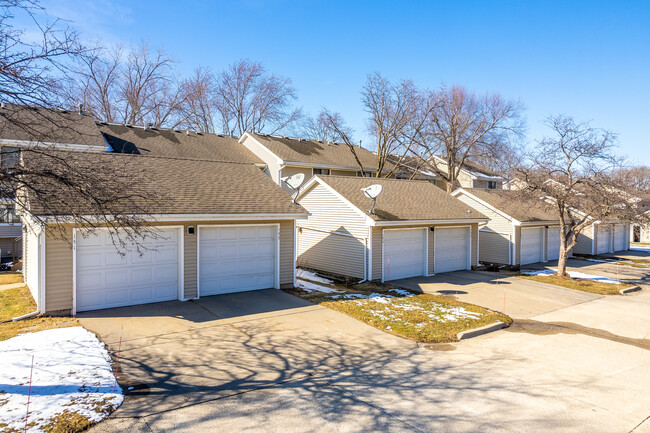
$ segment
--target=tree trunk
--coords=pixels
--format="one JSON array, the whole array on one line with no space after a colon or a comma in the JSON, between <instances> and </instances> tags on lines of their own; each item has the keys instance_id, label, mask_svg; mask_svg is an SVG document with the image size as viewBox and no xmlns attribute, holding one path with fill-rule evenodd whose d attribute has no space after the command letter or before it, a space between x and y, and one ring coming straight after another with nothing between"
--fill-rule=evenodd
<instances>
[{"instance_id":1,"label":"tree trunk","mask_svg":"<svg viewBox=\"0 0 650 433\"><path fill-rule=\"evenodd\" d=\"M562 246L560 249L558 262L557 275L562 279L565 277L566 273L567 262L568 256L568 252L566 247Z\"/></svg>"}]
</instances>

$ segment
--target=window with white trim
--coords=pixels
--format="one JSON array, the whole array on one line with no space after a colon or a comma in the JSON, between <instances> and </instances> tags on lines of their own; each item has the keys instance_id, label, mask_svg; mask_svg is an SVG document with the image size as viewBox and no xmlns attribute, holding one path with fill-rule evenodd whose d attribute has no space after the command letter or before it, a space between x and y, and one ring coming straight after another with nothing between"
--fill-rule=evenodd
<instances>
[{"instance_id":1,"label":"window with white trim","mask_svg":"<svg viewBox=\"0 0 650 433\"><path fill-rule=\"evenodd\" d=\"M330 173L330 169L314 168L313 169L313 175L329 175Z\"/></svg>"}]
</instances>

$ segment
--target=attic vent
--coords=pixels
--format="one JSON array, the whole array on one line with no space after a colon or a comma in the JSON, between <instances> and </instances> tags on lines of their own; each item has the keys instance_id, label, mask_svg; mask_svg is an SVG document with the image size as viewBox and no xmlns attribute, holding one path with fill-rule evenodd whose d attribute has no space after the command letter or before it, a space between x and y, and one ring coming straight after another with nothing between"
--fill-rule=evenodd
<instances>
[{"instance_id":1,"label":"attic vent","mask_svg":"<svg viewBox=\"0 0 650 433\"><path fill-rule=\"evenodd\" d=\"M182 131L178 129L176 129L174 128L173 131L179 133Z\"/></svg>"},{"instance_id":2,"label":"attic vent","mask_svg":"<svg viewBox=\"0 0 650 433\"><path fill-rule=\"evenodd\" d=\"M304 142L308 141L307 140L303 138L299 138L299 141Z\"/></svg>"}]
</instances>

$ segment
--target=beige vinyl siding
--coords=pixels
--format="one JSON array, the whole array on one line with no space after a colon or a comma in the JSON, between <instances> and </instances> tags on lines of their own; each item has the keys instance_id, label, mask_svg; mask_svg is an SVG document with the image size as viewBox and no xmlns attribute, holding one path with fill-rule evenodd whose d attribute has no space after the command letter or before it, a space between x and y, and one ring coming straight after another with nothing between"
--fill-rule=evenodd
<instances>
[{"instance_id":1,"label":"beige vinyl siding","mask_svg":"<svg viewBox=\"0 0 650 433\"><path fill-rule=\"evenodd\" d=\"M593 236L593 225L590 225L584 228L577 238L577 245L572 249L573 253L592 255L592 245L594 241Z\"/></svg>"},{"instance_id":2,"label":"beige vinyl siding","mask_svg":"<svg viewBox=\"0 0 650 433\"><path fill-rule=\"evenodd\" d=\"M299 220L297 224L299 232L298 239L298 262L300 266L337 274L361 278L365 277L364 262L364 256L366 252L366 240L368 236L368 228L366 224L367 220L326 187L317 183L298 201L311 215L305 220Z\"/></svg>"},{"instance_id":3,"label":"beige vinyl siding","mask_svg":"<svg viewBox=\"0 0 650 433\"><path fill-rule=\"evenodd\" d=\"M247 148L267 165L265 172L268 175L280 186L280 162L277 157L272 154L267 148L248 136L241 144Z\"/></svg>"},{"instance_id":4,"label":"beige vinyl siding","mask_svg":"<svg viewBox=\"0 0 650 433\"><path fill-rule=\"evenodd\" d=\"M481 241L479 244L480 261L492 263L509 264L509 259L511 255L510 251L512 247L511 243L513 235L513 229L512 220L505 217L499 213L463 193L459 193L456 198L489 218L488 223L481 227L481 233L486 232L486 236L482 236Z\"/></svg>"},{"instance_id":5,"label":"beige vinyl siding","mask_svg":"<svg viewBox=\"0 0 650 433\"><path fill-rule=\"evenodd\" d=\"M372 280L381 280L382 274L382 241L383 227L374 226L372 229ZM478 263L478 223L470 224L471 230L471 259L472 267L475 267ZM434 253L435 249L434 242L434 232L428 230L428 270L431 275L434 270ZM418 227L429 228L433 225L406 225L398 227L393 226L389 229L406 228L414 228ZM449 227L457 226L457 224L437 224L432 227Z\"/></svg>"},{"instance_id":6,"label":"beige vinyl siding","mask_svg":"<svg viewBox=\"0 0 650 433\"><path fill-rule=\"evenodd\" d=\"M71 310L72 306L73 261L72 240L72 227L59 230L57 229L46 229L46 240L45 244L46 256L45 270L46 276L45 286L46 294L45 294L46 306L45 311L49 313L63 311L67 312Z\"/></svg>"},{"instance_id":7,"label":"beige vinyl siding","mask_svg":"<svg viewBox=\"0 0 650 433\"><path fill-rule=\"evenodd\" d=\"M472 188L473 186L473 180L471 176L467 173L465 171L461 170L458 176L458 183L464 188Z\"/></svg>"},{"instance_id":8,"label":"beige vinyl siding","mask_svg":"<svg viewBox=\"0 0 650 433\"><path fill-rule=\"evenodd\" d=\"M282 178L290 176L300 173L304 174L305 178L303 185L312 178L313 174L312 169L313 168L303 167L285 166L287 167L282 168L281 175ZM289 187L283 182L281 182L281 185L284 190L291 194L296 192Z\"/></svg>"},{"instance_id":9,"label":"beige vinyl siding","mask_svg":"<svg viewBox=\"0 0 650 433\"><path fill-rule=\"evenodd\" d=\"M176 222L156 223L155 226L183 226L184 236L184 292L186 300L196 297L197 291L197 225L261 224L280 224L280 284L285 287L293 286L294 258L294 220L284 220L282 221L220 221L210 222L200 221L180 223ZM73 274L72 225L64 231L65 237L62 239L61 232L50 229L47 232L46 247L46 312L70 311L72 307ZM195 234L191 235L187 234L188 226L194 226Z\"/></svg>"}]
</instances>

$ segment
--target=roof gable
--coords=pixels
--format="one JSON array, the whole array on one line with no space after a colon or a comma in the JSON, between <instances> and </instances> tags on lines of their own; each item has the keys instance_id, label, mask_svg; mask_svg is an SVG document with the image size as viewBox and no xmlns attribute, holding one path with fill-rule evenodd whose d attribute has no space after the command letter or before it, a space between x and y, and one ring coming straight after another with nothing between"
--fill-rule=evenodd
<instances>
[{"instance_id":1,"label":"roof gable","mask_svg":"<svg viewBox=\"0 0 650 433\"><path fill-rule=\"evenodd\" d=\"M312 179L306 188L313 182L320 182L326 185L359 212L374 223L405 221L464 220L469 219L484 220L485 216L451 196L439 188L427 181L421 181L375 178L367 178L343 176L319 176ZM373 215L368 211L372 205L372 200L365 196L361 189L374 184L382 184L382 193L378 196Z\"/></svg>"},{"instance_id":2,"label":"roof gable","mask_svg":"<svg viewBox=\"0 0 650 433\"><path fill-rule=\"evenodd\" d=\"M537 199L526 196L519 191L498 189L463 188L452 193L455 195L463 193L469 197L474 199L489 207L507 218L514 220L520 223L533 222L549 222L558 220L552 207L541 198Z\"/></svg>"},{"instance_id":3,"label":"roof gable","mask_svg":"<svg viewBox=\"0 0 650 433\"><path fill-rule=\"evenodd\" d=\"M303 165L311 165L335 168L345 168L355 170L360 167L347 144L280 136L251 133L247 132L243 137L249 137L253 139L286 164L297 163ZM376 171L377 159L376 155L370 151L355 145L355 151L365 170Z\"/></svg>"}]
</instances>

